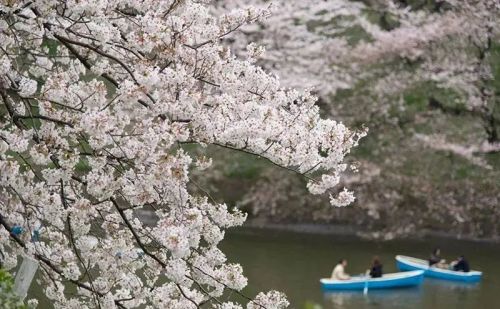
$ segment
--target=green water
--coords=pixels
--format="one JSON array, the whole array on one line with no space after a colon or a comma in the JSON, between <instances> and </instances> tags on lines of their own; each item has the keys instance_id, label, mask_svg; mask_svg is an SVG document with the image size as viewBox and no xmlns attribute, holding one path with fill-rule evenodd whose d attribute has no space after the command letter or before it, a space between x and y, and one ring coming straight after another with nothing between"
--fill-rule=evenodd
<instances>
[{"instance_id":1,"label":"green water","mask_svg":"<svg viewBox=\"0 0 500 309\"><path fill-rule=\"evenodd\" d=\"M249 280L249 286L245 289L246 294L255 295L256 291L278 290L286 293L291 303L291 308L307 309L328 308L453 308L500 308L500 245L450 240L443 240L372 242L350 237L318 235L256 230L242 230L228 233L222 247L228 256L229 260L241 263ZM421 287L382 291L370 291L366 297L360 292L322 293L319 284L319 278L329 276L336 261L343 257L348 259L349 264L346 270L351 274L361 274L367 269L373 255L378 255L382 260L385 272L396 272L394 256L400 254L426 258L434 246L440 246L444 258L450 260L461 254L466 255L473 269L483 271L483 280L477 284L466 284L425 278Z\"/></svg>"},{"instance_id":2,"label":"green water","mask_svg":"<svg viewBox=\"0 0 500 309\"><path fill-rule=\"evenodd\" d=\"M274 289L286 293L291 303L290 308L307 309L420 308L479 308L483 309L500 308L500 245L449 240L407 241L373 242L350 237L303 234L265 230L243 229L228 232L220 248L227 254L229 260L241 263L250 282L244 293L253 297L257 292ZM370 291L366 297L360 292L323 293L320 288L319 279L330 275L336 261L343 257L349 260L347 272L354 275L362 273L367 269L373 255L378 255L382 260L385 272L396 272L394 256L400 254L426 258L434 246L441 247L443 257L449 260L463 253L470 261L472 268L483 271L483 278L480 284L465 284L429 279L425 279L422 287L382 291ZM35 282L31 287L28 297L40 297L40 304L38 308L52 308L50 302L42 296L42 289Z\"/></svg>"}]
</instances>

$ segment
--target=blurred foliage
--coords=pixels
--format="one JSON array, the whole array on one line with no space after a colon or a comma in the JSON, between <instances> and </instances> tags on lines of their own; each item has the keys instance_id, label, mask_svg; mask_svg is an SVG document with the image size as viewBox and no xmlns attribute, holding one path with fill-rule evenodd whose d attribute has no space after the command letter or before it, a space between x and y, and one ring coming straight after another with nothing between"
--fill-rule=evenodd
<instances>
[{"instance_id":1,"label":"blurred foliage","mask_svg":"<svg viewBox=\"0 0 500 309\"><path fill-rule=\"evenodd\" d=\"M303 309L322 309L322 306L321 305L311 301L308 301L304 304Z\"/></svg>"},{"instance_id":2,"label":"blurred foliage","mask_svg":"<svg viewBox=\"0 0 500 309\"><path fill-rule=\"evenodd\" d=\"M353 207L332 210L326 197L312 196L306 191L304 179L292 172L278 169L264 159L215 147L202 148L201 152L215 159L211 178L197 180L219 201L224 201L248 211L253 219L282 223L297 223L310 222L354 224L380 233L384 237L390 238L395 235L414 234L421 231L432 230L464 236L481 237L498 237L500 230L500 212L494 210L494 201L498 200L500 184L500 153L480 155L491 168L479 166L450 151L442 151L430 148L414 137L418 134L429 136L442 134L448 142L465 145L483 142L487 136L481 116L468 110L462 94L450 89L444 88L431 81L413 83L401 93L396 91L393 97L383 99L376 97L372 89L378 80L393 71L408 72L409 78L420 69L419 59L408 60L394 59L394 62L373 63L374 74L368 74L350 89L342 89L327 97L321 97L318 103L323 116L341 120L353 129L365 125L370 129L369 133L347 158L351 162L360 162L360 176L347 175L345 186L355 191L357 199ZM500 120L500 42L493 42L489 59L494 78L486 85L496 93L497 102L493 104L493 114ZM391 30L400 26L395 17L379 9L380 0L362 0L373 8L363 12L368 20L379 24L383 29ZM400 4L414 10L443 11L448 9L446 1L426 0L400 0ZM305 24L310 31L326 29L349 20L335 19L326 22L314 18ZM353 27L340 35L348 38L349 43L354 45L361 40L370 40L369 34ZM315 304L305 304L311 308Z\"/></svg>"},{"instance_id":3,"label":"blurred foliage","mask_svg":"<svg viewBox=\"0 0 500 309\"><path fill-rule=\"evenodd\" d=\"M0 308L5 309L26 309L27 307L19 298L15 293L13 289L14 281L13 277L4 269L0 268Z\"/></svg>"}]
</instances>

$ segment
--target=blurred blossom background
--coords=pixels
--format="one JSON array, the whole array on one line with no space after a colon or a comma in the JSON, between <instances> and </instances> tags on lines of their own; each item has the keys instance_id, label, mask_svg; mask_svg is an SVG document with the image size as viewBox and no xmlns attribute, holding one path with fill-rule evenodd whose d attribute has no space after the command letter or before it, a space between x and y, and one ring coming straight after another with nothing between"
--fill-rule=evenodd
<instances>
[{"instance_id":1,"label":"blurred blossom background","mask_svg":"<svg viewBox=\"0 0 500 309\"><path fill-rule=\"evenodd\" d=\"M494 1L430 1L424 0L392 1L375 0L355 1L340 0L322 1L254 1L216 1L214 10L220 11L250 5L269 7L271 15L261 22L243 27L225 41L239 55L256 54L256 61L269 72L278 75L285 86L311 89L316 96L324 116L342 121L352 128L368 127L369 133L348 157L349 162L355 163L358 171L341 178L341 184L355 192L356 199L352 207L332 208L326 196L309 195L301 177L251 156L229 154L208 148L208 152L217 154L210 178L199 179L218 197L236 205L251 214L247 224L331 224L354 225L356 233L364 237L385 239L432 234L473 239L499 239L500 154L500 48L498 18L498 4Z\"/></svg>"}]
</instances>

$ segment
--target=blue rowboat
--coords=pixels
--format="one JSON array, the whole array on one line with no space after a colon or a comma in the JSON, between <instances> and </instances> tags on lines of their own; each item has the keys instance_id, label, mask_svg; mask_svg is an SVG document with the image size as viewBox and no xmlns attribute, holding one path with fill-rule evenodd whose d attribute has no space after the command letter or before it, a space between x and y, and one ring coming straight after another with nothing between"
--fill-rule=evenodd
<instances>
[{"instance_id":1,"label":"blue rowboat","mask_svg":"<svg viewBox=\"0 0 500 309\"><path fill-rule=\"evenodd\" d=\"M323 290L351 290L384 289L406 287L419 285L423 279L423 271L417 270L416 271L385 274L379 278L371 278L367 276L355 276L348 280L339 280L327 278L320 279L321 286Z\"/></svg>"},{"instance_id":2,"label":"blue rowboat","mask_svg":"<svg viewBox=\"0 0 500 309\"><path fill-rule=\"evenodd\" d=\"M477 271L472 271L466 272L456 271L429 266L428 261L416 258L401 255L397 255L396 260L398 269L402 271L407 271L424 270L424 276L429 277L454 281L471 282L476 282L480 281L483 272Z\"/></svg>"}]
</instances>

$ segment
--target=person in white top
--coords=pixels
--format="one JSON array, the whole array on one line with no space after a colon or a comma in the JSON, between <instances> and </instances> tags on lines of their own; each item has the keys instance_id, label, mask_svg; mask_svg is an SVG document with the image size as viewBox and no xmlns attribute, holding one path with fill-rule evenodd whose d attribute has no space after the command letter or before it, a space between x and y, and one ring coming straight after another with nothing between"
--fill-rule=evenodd
<instances>
[{"instance_id":1,"label":"person in white top","mask_svg":"<svg viewBox=\"0 0 500 309\"><path fill-rule=\"evenodd\" d=\"M341 259L338 264L337 264L333 270L331 277L332 279L339 280L349 280L351 277L347 274L345 273L345 269L347 265L347 260L345 259Z\"/></svg>"}]
</instances>

